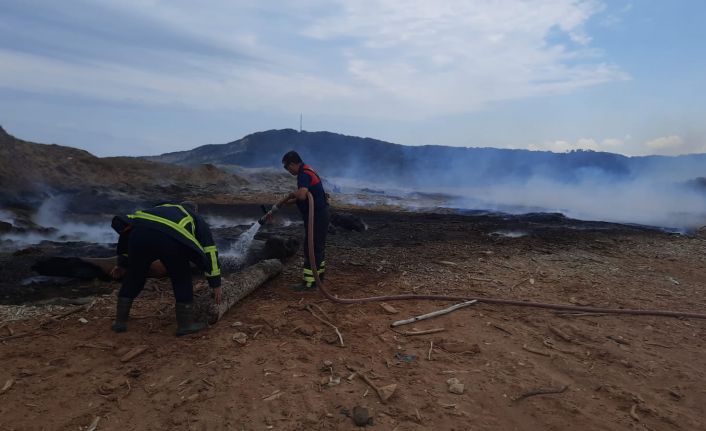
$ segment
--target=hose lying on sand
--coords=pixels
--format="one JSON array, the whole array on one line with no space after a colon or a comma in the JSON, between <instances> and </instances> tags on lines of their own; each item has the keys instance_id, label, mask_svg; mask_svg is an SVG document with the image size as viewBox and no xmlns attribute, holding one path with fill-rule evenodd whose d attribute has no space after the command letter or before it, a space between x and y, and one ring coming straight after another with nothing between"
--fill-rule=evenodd
<instances>
[{"instance_id":1,"label":"hose lying on sand","mask_svg":"<svg viewBox=\"0 0 706 431\"><path fill-rule=\"evenodd\" d=\"M309 208L308 215L308 240L309 259L317 288L324 297L333 302L344 304L350 304L381 301L414 300L461 301L475 300L482 303L530 307L557 310L590 313L616 314L627 315L642 315L691 318L698 319L706 319L706 314L664 310L636 309L620 309L565 305L496 298L464 296L430 295L408 294L354 298L340 298L331 294L320 279L318 274L314 246L314 207L312 194L307 191L307 196Z\"/></svg>"}]
</instances>

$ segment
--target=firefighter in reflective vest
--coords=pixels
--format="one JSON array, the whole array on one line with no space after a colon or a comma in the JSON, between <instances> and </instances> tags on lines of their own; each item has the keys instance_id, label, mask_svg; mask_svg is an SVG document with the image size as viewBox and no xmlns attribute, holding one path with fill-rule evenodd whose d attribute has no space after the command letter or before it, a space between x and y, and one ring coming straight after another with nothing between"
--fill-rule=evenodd
<instances>
[{"instance_id":1,"label":"firefighter in reflective vest","mask_svg":"<svg viewBox=\"0 0 706 431\"><path fill-rule=\"evenodd\" d=\"M294 291L302 291L315 290L314 270L318 271L319 278L323 281L326 267L325 256L325 245L329 222L329 206L326 194L321 179L309 165L305 164L298 153L293 150L284 155L282 159L283 167L292 175L297 177L297 190L289 195L273 206L266 218L270 218L282 206L296 202L304 222L304 257L303 282L293 287ZM309 258L308 235L308 222L309 206L307 196L307 192L311 193L314 201L314 253L316 262L310 262Z\"/></svg>"},{"instance_id":2,"label":"firefighter in reflective vest","mask_svg":"<svg viewBox=\"0 0 706 431\"><path fill-rule=\"evenodd\" d=\"M183 202L179 204L164 204L128 215L114 217L112 226L120 235L117 248L118 260L117 266L111 271L111 276L116 279L122 278L122 286L118 294L116 318L111 330L118 332L127 331L127 322L133 301L143 289L148 271L152 262L160 260L166 269L171 281L176 302L177 336L197 332L207 327L206 323L197 323L193 321L193 288L190 262L205 271L205 275L213 292L216 303L221 303L221 280L218 253L209 228L205 221L197 214L197 206L192 202Z\"/></svg>"}]
</instances>

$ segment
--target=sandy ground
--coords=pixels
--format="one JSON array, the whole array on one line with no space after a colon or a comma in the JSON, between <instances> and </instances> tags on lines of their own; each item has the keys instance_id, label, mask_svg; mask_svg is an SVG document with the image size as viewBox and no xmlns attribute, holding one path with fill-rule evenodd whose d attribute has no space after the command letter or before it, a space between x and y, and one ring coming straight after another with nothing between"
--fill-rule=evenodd
<instances>
[{"instance_id":1,"label":"sandy ground","mask_svg":"<svg viewBox=\"0 0 706 431\"><path fill-rule=\"evenodd\" d=\"M446 307L452 303L421 301L389 302L396 314L376 303L337 306L315 293L294 293L288 287L298 280L301 256L290 260L284 272L237 305L217 324L201 334L176 339L172 295L167 281L153 280L135 305L127 334L113 334L109 328L114 312L114 295L103 295L83 308L53 307L32 318L6 322L0 330L0 430L340 430L359 429L350 416L356 406L368 408L373 430L704 430L706 401L705 320L613 315L570 315L539 309L477 304L437 318L400 327L398 332L444 328L440 333L406 336L391 329L390 322ZM499 297L567 304L622 308L649 308L704 312L705 240L616 225L566 222L560 219L546 219L360 212L370 229L364 233L348 232L329 237L327 283L341 298L412 292ZM397 385L386 404L353 369L362 370L374 386ZM341 331L344 347L330 327L315 318L306 306ZM461 394L451 393L447 381L454 377L464 386ZM145 350L128 361L124 355L141 346ZM236 333L248 335L244 345L233 340ZM512 239L507 233L526 233Z\"/></svg>"}]
</instances>

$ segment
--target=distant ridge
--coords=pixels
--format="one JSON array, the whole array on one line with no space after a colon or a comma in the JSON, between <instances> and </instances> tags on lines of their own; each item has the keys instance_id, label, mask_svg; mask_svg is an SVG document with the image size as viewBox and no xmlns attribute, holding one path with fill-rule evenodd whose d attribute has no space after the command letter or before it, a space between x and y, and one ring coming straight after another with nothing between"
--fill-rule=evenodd
<instances>
[{"instance_id":1,"label":"distant ridge","mask_svg":"<svg viewBox=\"0 0 706 431\"><path fill-rule=\"evenodd\" d=\"M99 192L111 195L142 196L157 199L180 193L211 187L224 193L230 191L237 192L247 181L240 177L223 171L211 165L187 167L129 157L99 158L84 150L53 144L49 145L29 142L14 138L0 126L0 203L25 202L42 199L48 195L66 193L92 193L97 198Z\"/></svg>"},{"instance_id":2,"label":"distant ridge","mask_svg":"<svg viewBox=\"0 0 706 431\"><path fill-rule=\"evenodd\" d=\"M513 149L479 148L465 148L437 145L405 146L374 139L343 135L324 131L311 132L283 129L253 133L233 142L200 146L192 150L168 153L146 159L183 165L210 163L217 165L236 165L246 167L267 167L281 169L280 158L286 151L294 149L323 175L396 183L414 186L467 186L483 184L522 182L535 178L544 178L559 182L602 181L616 182L636 178L646 174L674 177L675 171L685 180L701 176L706 170L706 154L666 157L661 156L631 157L606 152L578 151L559 153Z\"/></svg>"}]
</instances>

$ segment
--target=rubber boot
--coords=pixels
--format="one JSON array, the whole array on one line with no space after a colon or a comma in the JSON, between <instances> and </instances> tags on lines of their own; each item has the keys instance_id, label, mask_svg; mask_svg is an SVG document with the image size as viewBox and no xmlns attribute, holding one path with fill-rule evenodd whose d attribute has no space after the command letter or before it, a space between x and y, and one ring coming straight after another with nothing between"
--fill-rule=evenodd
<instances>
[{"instance_id":1,"label":"rubber boot","mask_svg":"<svg viewBox=\"0 0 706 431\"><path fill-rule=\"evenodd\" d=\"M181 303L177 302L175 309L176 309L177 329L176 335L181 336L197 332L207 328L207 324L193 322L193 303Z\"/></svg>"},{"instance_id":2,"label":"rubber boot","mask_svg":"<svg viewBox=\"0 0 706 431\"><path fill-rule=\"evenodd\" d=\"M133 298L122 297L118 297L117 301L116 312L116 317L114 322L111 328L114 332L119 333L127 331L127 322L133 302Z\"/></svg>"}]
</instances>

